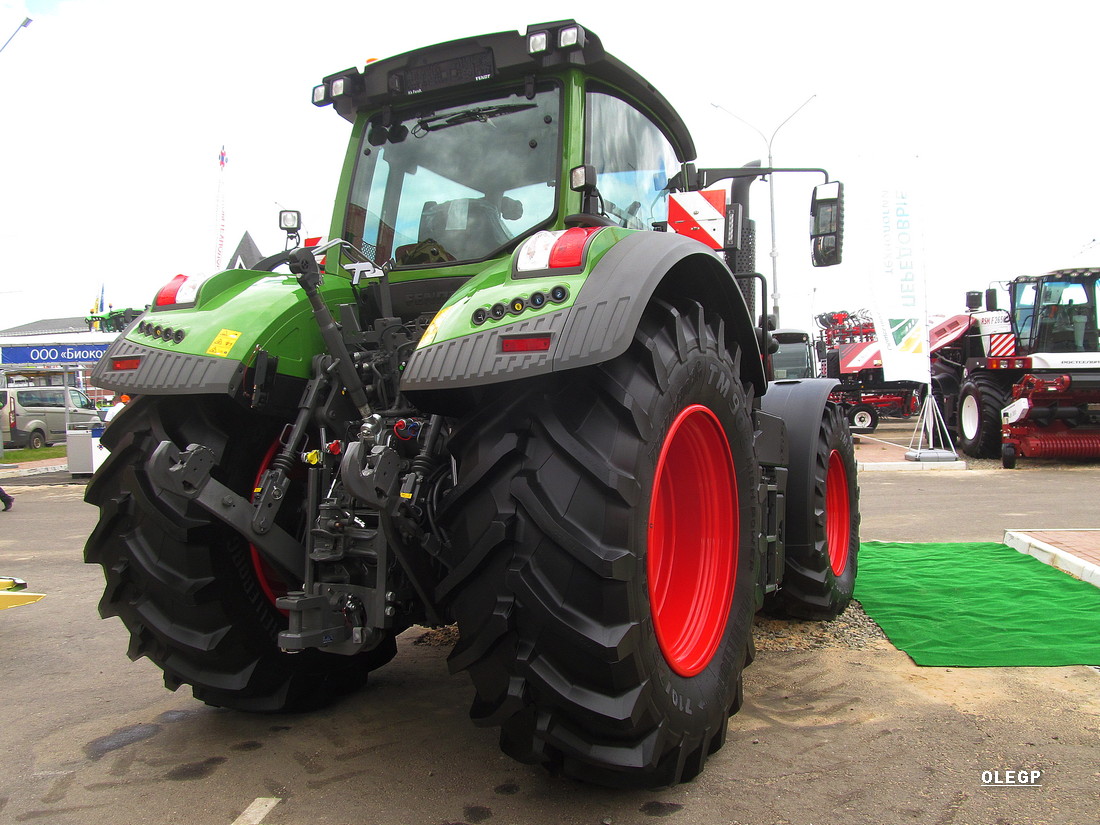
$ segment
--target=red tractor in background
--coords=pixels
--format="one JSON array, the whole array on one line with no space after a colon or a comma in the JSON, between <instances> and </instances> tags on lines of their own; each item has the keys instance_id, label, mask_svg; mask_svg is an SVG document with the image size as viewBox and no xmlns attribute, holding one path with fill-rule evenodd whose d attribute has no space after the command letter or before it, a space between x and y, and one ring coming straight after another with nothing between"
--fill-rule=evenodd
<instances>
[{"instance_id":1,"label":"red tractor in background","mask_svg":"<svg viewBox=\"0 0 1100 825\"><path fill-rule=\"evenodd\" d=\"M1097 312L1100 268L1059 270L1037 276L1021 276L1007 283L1010 309L998 309L996 288L986 290L984 311L981 292L967 292L968 313L943 321L941 338L932 344L932 388L948 426L955 430L960 451L974 457L1001 457L1003 468L1013 468L1018 457L1100 458L1100 349Z\"/></svg>"}]
</instances>

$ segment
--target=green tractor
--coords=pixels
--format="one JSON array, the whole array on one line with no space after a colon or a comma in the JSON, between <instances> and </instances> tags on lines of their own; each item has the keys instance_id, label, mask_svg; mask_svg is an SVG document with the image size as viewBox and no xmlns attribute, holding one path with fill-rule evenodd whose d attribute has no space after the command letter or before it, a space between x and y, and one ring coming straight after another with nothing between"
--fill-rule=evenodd
<instances>
[{"instance_id":1,"label":"green tractor","mask_svg":"<svg viewBox=\"0 0 1100 825\"><path fill-rule=\"evenodd\" d=\"M312 96L353 123L328 243L298 247L299 215L283 212L288 251L200 282L180 276L165 286L98 364L93 383L134 397L102 437L111 454L89 485L86 499L101 509L85 558L105 569L102 616L119 616L131 633L130 655L155 661L171 690L187 684L204 703L251 712L306 708L353 690L396 654L396 636L412 626L459 626L449 667L469 674L476 688L472 719L500 728L502 749L519 760L610 787L654 787L691 779L725 740L728 719L742 704L742 669L753 659L752 619L761 607L824 620L843 612L852 595L858 545L858 493L851 435L824 379L769 381L771 339L754 317L756 288L747 190L768 168L696 169L692 136L666 99L580 25L564 21L432 46L328 76ZM840 262L841 187L827 178L812 202L814 263Z\"/></svg>"}]
</instances>

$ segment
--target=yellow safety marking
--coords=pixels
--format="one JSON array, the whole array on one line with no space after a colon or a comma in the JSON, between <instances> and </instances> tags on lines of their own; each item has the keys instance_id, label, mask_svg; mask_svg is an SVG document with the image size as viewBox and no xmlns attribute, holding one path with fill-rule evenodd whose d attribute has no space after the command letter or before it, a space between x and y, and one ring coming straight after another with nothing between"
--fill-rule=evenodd
<instances>
[{"instance_id":1,"label":"yellow safety marking","mask_svg":"<svg viewBox=\"0 0 1100 825\"><path fill-rule=\"evenodd\" d=\"M237 339L241 336L242 332L226 329L222 329L214 339L208 348L205 354L221 357L227 357Z\"/></svg>"},{"instance_id":2,"label":"yellow safety marking","mask_svg":"<svg viewBox=\"0 0 1100 825\"><path fill-rule=\"evenodd\" d=\"M10 591L4 590L0 592L0 610L33 603L43 598L45 594L30 593L24 590L18 591Z\"/></svg>"}]
</instances>

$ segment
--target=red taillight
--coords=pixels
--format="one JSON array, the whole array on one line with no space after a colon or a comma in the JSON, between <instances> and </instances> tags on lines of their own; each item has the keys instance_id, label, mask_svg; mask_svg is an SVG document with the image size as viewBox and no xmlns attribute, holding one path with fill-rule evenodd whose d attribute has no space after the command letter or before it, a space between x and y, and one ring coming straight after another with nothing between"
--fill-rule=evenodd
<instances>
[{"instance_id":1,"label":"red taillight","mask_svg":"<svg viewBox=\"0 0 1100 825\"><path fill-rule=\"evenodd\" d=\"M158 291L154 302L156 306L169 306L177 303L177 296L180 289L187 280L187 275L179 274L170 281Z\"/></svg>"},{"instance_id":2,"label":"red taillight","mask_svg":"<svg viewBox=\"0 0 1100 825\"><path fill-rule=\"evenodd\" d=\"M111 359L111 371L128 371L137 369L140 365L141 361L141 357L120 357Z\"/></svg>"},{"instance_id":3,"label":"red taillight","mask_svg":"<svg viewBox=\"0 0 1100 825\"><path fill-rule=\"evenodd\" d=\"M549 268L573 268L582 266L584 249L590 237L603 227L573 227L566 230L557 240L552 247L548 262Z\"/></svg>"},{"instance_id":4,"label":"red taillight","mask_svg":"<svg viewBox=\"0 0 1100 825\"><path fill-rule=\"evenodd\" d=\"M604 227L573 227L567 230L541 231L536 233L523 242L517 251L515 263L517 273L529 273L551 269L579 269L583 267L585 250L590 238ZM518 277L529 277L527 274Z\"/></svg>"},{"instance_id":5,"label":"red taillight","mask_svg":"<svg viewBox=\"0 0 1100 825\"><path fill-rule=\"evenodd\" d=\"M551 342L551 334L544 334L540 335L521 336L501 338L501 352L506 353L539 352L544 352L549 350Z\"/></svg>"}]
</instances>

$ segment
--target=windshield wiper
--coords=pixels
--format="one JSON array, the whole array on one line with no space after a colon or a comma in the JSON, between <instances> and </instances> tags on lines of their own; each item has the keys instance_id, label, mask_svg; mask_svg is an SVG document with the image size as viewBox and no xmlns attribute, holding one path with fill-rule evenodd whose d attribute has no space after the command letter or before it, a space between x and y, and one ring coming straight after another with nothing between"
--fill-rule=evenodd
<instances>
[{"instance_id":1,"label":"windshield wiper","mask_svg":"<svg viewBox=\"0 0 1100 825\"><path fill-rule=\"evenodd\" d=\"M487 122L492 118L513 114L518 112L536 108L536 104L509 104L472 108L452 113L428 117L418 120L413 131L415 137L431 131L436 131L471 122Z\"/></svg>"}]
</instances>

